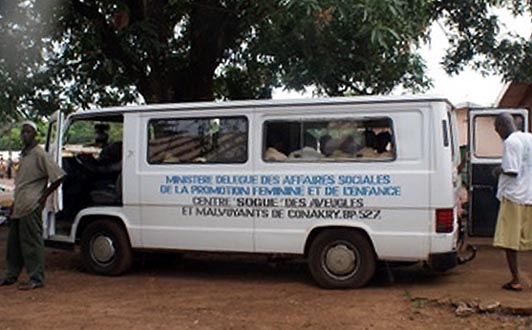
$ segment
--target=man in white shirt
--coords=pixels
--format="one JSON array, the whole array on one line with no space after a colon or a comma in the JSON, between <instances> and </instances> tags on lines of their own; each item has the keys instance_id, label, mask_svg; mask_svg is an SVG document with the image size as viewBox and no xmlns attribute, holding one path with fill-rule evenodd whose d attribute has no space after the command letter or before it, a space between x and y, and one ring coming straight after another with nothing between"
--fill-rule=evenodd
<instances>
[{"instance_id":1,"label":"man in white shirt","mask_svg":"<svg viewBox=\"0 0 532 330\"><path fill-rule=\"evenodd\" d=\"M505 250L507 262L512 276L511 281L503 285L503 289L514 291L521 291L522 287L520 282L517 255L517 251L532 250L532 134L522 132L517 130L513 117L506 112L497 117L494 128L503 140L502 166L495 171L498 176L498 185L497 198L501 201L494 237L494 246L500 247Z\"/></svg>"}]
</instances>

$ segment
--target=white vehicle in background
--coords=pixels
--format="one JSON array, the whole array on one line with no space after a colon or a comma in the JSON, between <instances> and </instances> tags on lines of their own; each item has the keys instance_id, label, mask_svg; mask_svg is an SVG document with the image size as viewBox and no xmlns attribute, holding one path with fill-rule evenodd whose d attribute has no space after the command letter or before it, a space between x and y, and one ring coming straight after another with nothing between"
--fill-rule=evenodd
<instances>
[{"instance_id":1,"label":"white vehicle in background","mask_svg":"<svg viewBox=\"0 0 532 330\"><path fill-rule=\"evenodd\" d=\"M13 186L9 185L0 184L0 225L4 224L6 221L10 212L10 208L13 202Z\"/></svg>"},{"instance_id":2,"label":"white vehicle in background","mask_svg":"<svg viewBox=\"0 0 532 330\"><path fill-rule=\"evenodd\" d=\"M313 277L320 286L327 288L350 288L364 286L373 276L377 261L424 261L436 269L445 270L454 267L457 261L457 193L460 183L456 168L459 163L453 108L446 99L433 97L359 97L323 99L172 104L109 108L73 113L64 122L58 113L50 124L47 148L67 173L63 186L45 213L46 239L49 245L81 245L84 265L93 272L106 275L122 274L132 265L133 251L148 250L195 251L270 254L306 257ZM109 142L98 152L94 153L92 131L95 124L108 126ZM87 153L79 146L87 146Z\"/></svg>"}]
</instances>

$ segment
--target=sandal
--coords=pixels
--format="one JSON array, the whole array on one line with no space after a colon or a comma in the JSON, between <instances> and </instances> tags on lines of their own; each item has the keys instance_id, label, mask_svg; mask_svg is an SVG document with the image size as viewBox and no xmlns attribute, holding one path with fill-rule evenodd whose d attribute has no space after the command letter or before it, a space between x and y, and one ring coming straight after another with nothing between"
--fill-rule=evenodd
<instances>
[{"instance_id":1,"label":"sandal","mask_svg":"<svg viewBox=\"0 0 532 330\"><path fill-rule=\"evenodd\" d=\"M502 287L502 289L510 291L522 291L523 289L521 285L522 284L509 282L507 283L505 283Z\"/></svg>"}]
</instances>

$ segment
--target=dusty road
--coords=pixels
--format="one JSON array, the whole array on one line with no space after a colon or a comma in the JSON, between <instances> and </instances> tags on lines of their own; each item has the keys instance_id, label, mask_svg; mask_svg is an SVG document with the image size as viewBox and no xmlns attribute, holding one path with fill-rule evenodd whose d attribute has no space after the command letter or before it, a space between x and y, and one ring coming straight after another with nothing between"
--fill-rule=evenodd
<instances>
[{"instance_id":1,"label":"dusty road","mask_svg":"<svg viewBox=\"0 0 532 330\"><path fill-rule=\"evenodd\" d=\"M47 273L46 287L28 292L17 291L16 286L0 287L0 329L245 329L482 329L530 329L530 319L504 316L475 314L467 318L456 317L451 307L414 299L408 288L415 282L422 286L437 286L442 277L414 268L401 270L395 284L389 284L385 271L381 270L367 288L347 291L325 291L315 286L303 265L292 264L275 267L263 260L247 261L236 261L225 258L179 258L175 256L151 256L139 258L131 272L121 277L101 277L82 272L79 256L70 252L46 249ZM4 272L6 226L0 226L0 273Z\"/></svg>"}]
</instances>

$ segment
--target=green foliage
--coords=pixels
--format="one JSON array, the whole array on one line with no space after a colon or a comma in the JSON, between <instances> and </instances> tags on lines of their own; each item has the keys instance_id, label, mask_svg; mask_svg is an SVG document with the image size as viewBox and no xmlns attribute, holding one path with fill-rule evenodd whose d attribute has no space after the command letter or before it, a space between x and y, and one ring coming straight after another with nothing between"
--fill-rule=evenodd
<instances>
[{"instance_id":1,"label":"green foliage","mask_svg":"<svg viewBox=\"0 0 532 330\"><path fill-rule=\"evenodd\" d=\"M22 143L20 139L20 129L18 128L11 128L9 129L4 129L1 136L0 137L0 150L20 150L22 146Z\"/></svg>"},{"instance_id":2,"label":"green foliage","mask_svg":"<svg viewBox=\"0 0 532 330\"><path fill-rule=\"evenodd\" d=\"M256 64L247 67L246 69L242 69L236 66L226 66L223 71L215 80L215 94L217 99L245 100L246 99L267 99L272 97L273 87L277 85L275 76L271 75L273 71L266 66Z\"/></svg>"},{"instance_id":3,"label":"green foliage","mask_svg":"<svg viewBox=\"0 0 532 330\"><path fill-rule=\"evenodd\" d=\"M425 66L420 57L414 52L416 44L424 37L429 24L428 15L428 3L424 1L383 1L288 1L286 10L276 12L269 22L259 25L256 38L252 40L251 47L256 54L271 53L275 62L280 68L281 83L291 89L301 90L310 85L317 87L319 93L328 95L388 93L394 87L401 84L415 91L429 87L430 83L424 74Z\"/></svg>"},{"instance_id":4,"label":"green foliage","mask_svg":"<svg viewBox=\"0 0 532 330\"><path fill-rule=\"evenodd\" d=\"M7 150L21 150L23 145L20 136L20 132L21 122L17 123L0 127L0 150L4 151ZM48 125L44 122L37 122L38 129L38 133L36 139L40 145L45 143L45 142Z\"/></svg>"},{"instance_id":5,"label":"green foliage","mask_svg":"<svg viewBox=\"0 0 532 330\"><path fill-rule=\"evenodd\" d=\"M65 137L64 138L64 144L88 144L94 141L95 137L94 123L90 121L77 121L72 124L69 128Z\"/></svg>"},{"instance_id":6,"label":"green foliage","mask_svg":"<svg viewBox=\"0 0 532 330\"><path fill-rule=\"evenodd\" d=\"M270 98L272 88L281 86L299 91L312 86L321 95L348 95L389 93L397 85L413 92L424 91L430 84L424 62L417 53L418 46L428 39L430 25L437 20L443 23L447 31L451 46L442 62L449 74L457 74L468 65L486 74L502 74L505 80L532 81L532 46L530 41L510 35L500 36L499 19L491 14L494 7L508 7L517 15L531 14L532 2L511 0L197 0L135 1L131 0L15 0L0 2L0 110L3 124L19 122L22 118L39 118L59 109L69 112L75 109L143 102L154 103L221 99Z\"/></svg>"},{"instance_id":7,"label":"green foliage","mask_svg":"<svg viewBox=\"0 0 532 330\"><path fill-rule=\"evenodd\" d=\"M23 118L36 117L43 113L29 110L33 105L37 104L41 106L40 101L44 100L46 75L42 73L45 62L41 52L46 52L48 46L45 37L49 31L41 26L45 19L40 13L40 8L27 2L9 1L2 1L0 5L0 43L1 47L0 58L0 106L0 116L7 119L2 121L3 124L12 123Z\"/></svg>"},{"instance_id":8,"label":"green foliage","mask_svg":"<svg viewBox=\"0 0 532 330\"><path fill-rule=\"evenodd\" d=\"M492 6L497 5L510 8L515 15L525 14L532 15L532 2L493 0L446 1L442 0L434 3L434 17L443 19L446 26L452 28L449 39L451 45L446 54L443 63L446 70L449 74L457 74L469 65L483 74L495 73L502 75L505 81L515 80L525 83L532 83L532 40L510 34L501 38L498 17L491 13Z\"/></svg>"},{"instance_id":9,"label":"green foliage","mask_svg":"<svg viewBox=\"0 0 532 330\"><path fill-rule=\"evenodd\" d=\"M74 121L69 127L64 138L64 144L74 144L87 145L95 142L95 125L103 122L98 121L85 120ZM106 131L109 137L108 143L112 142L121 141L123 138L122 123L106 122L104 123L110 127Z\"/></svg>"}]
</instances>

